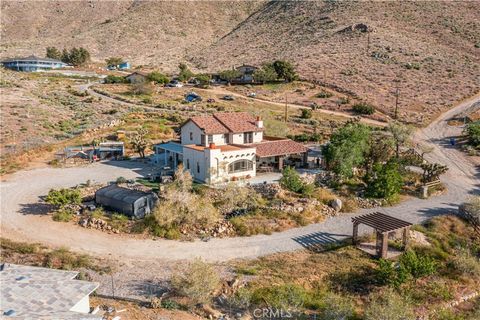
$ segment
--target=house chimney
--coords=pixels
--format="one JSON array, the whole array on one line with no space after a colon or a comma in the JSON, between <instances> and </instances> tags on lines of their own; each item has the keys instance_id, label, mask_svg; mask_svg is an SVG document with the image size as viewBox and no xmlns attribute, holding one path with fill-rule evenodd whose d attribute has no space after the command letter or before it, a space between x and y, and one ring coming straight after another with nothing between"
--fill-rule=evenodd
<instances>
[{"instance_id":1,"label":"house chimney","mask_svg":"<svg viewBox=\"0 0 480 320\"><path fill-rule=\"evenodd\" d=\"M259 128L263 128L263 122L260 117L261 116L257 116L256 118L255 125Z\"/></svg>"},{"instance_id":2,"label":"house chimney","mask_svg":"<svg viewBox=\"0 0 480 320\"><path fill-rule=\"evenodd\" d=\"M209 149L216 149L216 147L215 143L210 143L209 145Z\"/></svg>"}]
</instances>

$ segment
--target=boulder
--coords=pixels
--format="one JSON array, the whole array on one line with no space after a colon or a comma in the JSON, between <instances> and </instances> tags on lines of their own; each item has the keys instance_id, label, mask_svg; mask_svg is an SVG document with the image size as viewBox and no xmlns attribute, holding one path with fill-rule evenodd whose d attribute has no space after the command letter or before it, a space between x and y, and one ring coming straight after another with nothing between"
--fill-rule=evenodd
<instances>
[{"instance_id":1,"label":"boulder","mask_svg":"<svg viewBox=\"0 0 480 320\"><path fill-rule=\"evenodd\" d=\"M337 198L331 201L330 205L334 210L335 208L335 211L339 212L342 208L343 203L342 202L340 199Z\"/></svg>"}]
</instances>

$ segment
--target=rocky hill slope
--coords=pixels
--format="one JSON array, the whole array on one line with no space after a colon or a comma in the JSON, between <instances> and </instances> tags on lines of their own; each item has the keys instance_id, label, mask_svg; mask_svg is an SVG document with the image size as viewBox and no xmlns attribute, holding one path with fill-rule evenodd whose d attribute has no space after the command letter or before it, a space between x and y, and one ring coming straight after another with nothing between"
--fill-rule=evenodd
<instances>
[{"instance_id":1,"label":"rocky hill slope","mask_svg":"<svg viewBox=\"0 0 480 320\"><path fill-rule=\"evenodd\" d=\"M136 64L151 65L166 71L175 70L179 61L187 61L197 70L216 71L244 63L259 64L276 59L286 59L294 62L302 78L323 82L330 86L343 89L373 104L382 112L392 115L395 103L395 92L398 82L400 114L402 119L418 123L426 122L454 102L479 90L480 58L480 24L475 13L479 6L474 2L388 2L282 1L258 2L242 1L220 2L149 2L131 1L109 2L90 1L76 2L25 2L3 1L1 5L2 27L1 31L2 45L1 56L43 53L46 46L68 47L78 45L86 46L98 62L112 55L123 56Z\"/></svg>"}]
</instances>

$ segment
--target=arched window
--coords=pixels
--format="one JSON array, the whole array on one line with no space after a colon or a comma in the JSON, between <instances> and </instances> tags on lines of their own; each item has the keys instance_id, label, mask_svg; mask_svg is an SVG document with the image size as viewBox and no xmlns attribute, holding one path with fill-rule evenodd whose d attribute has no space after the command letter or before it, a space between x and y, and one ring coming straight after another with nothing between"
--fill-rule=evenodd
<instances>
[{"instance_id":1,"label":"arched window","mask_svg":"<svg viewBox=\"0 0 480 320\"><path fill-rule=\"evenodd\" d=\"M242 159L243 160L238 160L233 162L228 165L228 173L233 173L247 171L253 170L253 161Z\"/></svg>"}]
</instances>

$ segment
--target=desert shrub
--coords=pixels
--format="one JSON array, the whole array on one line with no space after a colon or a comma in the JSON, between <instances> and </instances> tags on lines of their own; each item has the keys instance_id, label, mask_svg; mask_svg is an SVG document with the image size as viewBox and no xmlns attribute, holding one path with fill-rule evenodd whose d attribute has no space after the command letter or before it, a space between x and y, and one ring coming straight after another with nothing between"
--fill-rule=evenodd
<instances>
[{"instance_id":1,"label":"desert shrub","mask_svg":"<svg viewBox=\"0 0 480 320\"><path fill-rule=\"evenodd\" d=\"M211 300L213 292L220 286L220 280L214 268L209 264L197 258L187 266L187 270L182 274L178 273L174 274L171 280L172 287L180 294L190 298L195 303L207 303Z\"/></svg>"},{"instance_id":2,"label":"desert shrub","mask_svg":"<svg viewBox=\"0 0 480 320\"><path fill-rule=\"evenodd\" d=\"M400 267L406 269L404 270L414 278L419 278L430 275L435 273L437 269L437 265L435 261L431 257L427 256L419 255L413 250L408 250L400 257L399 261Z\"/></svg>"},{"instance_id":3,"label":"desert shrub","mask_svg":"<svg viewBox=\"0 0 480 320\"><path fill-rule=\"evenodd\" d=\"M323 320L343 320L352 319L354 316L354 308L352 304L352 300L348 297L344 297L340 295L332 293L328 293L324 299L324 303L325 305L322 309L321 315Z\"/></svg>"},{"instance_id":4,"label":"desert shrub","mask_svg":"<svg viewBox=\"0 0 480 320\"><path fill-rule=\"evenodd\" d=\"M328 205L329 203L330 205L331 201L335 200L337 197L334 193L329 190L325 188L316 188L312 194L312 197L323 203Z\"/></svg>"},{"instance_id":5,"label":"desert shrub","mask_svg":"<svg viewBox=\"0 0 480 320\"><path fill-rule=\"evenodd\" d=\"M452 265L455 270L463 275L472 277L473 278L480 278L480 259L474 256L467 250L461 250L454 255L452 261Z\"/></svg>"},{"instance_id":6,"label":"desert shrub","mask_svg":"<svg viewBox=\"0 0 480 320\"><path fill-rule=\"evenodd\" d=\"M71 221L74 215L75 214L73 210L69 208L62 207L53 213L52 218L54 221L61 222L67 222Z\"/></svg>"},{"instance_id":7,"label":"desert shrub","mask_svg":"<svg viewBox=\"0 0 480 320\"><path fill-rule=\"evenodd\" d=\"M125 83L127 82L126 78L122 76L109 75L104 79L104 83L109 84L121 83Z\"/></svg>"},{"instance_id":8,"label":"desert shrub","mask_svg":"<svg viewBox=\"0 0 480 320\"><path fill-rule=\"evenodd\" d=\"M123 184L127 183L128 180L122 176L121 176L117 178L115 182L117 184Z\"/></svg>"},{"instance_id":9,"label":"desert shrub","mask_svg":"<svg viewBox=\"0 0 480 320\"><path fill-rule=\"evenodd\" d=\"M38 252L40 248L38 244L32 244L21 242L15 242L11 240L4 238L0 238L0 246L2 250L2 256L4 255L6 251L11 251L16 253L25 254L30 254Z\"/></svg>"},{"instance_id":10,"label":"desert shrub","mask_svg":"<svg viewBox=\"0 0 480 320\"><path fill-rule=\"evenodd\" d=\"M480 147L480 119L476 121L468 124L465 129L465 133L466 133L470 144L475 147Z\"/></svg>"},{"instance_id":11,"label":"desert shrub","mask_svg":"<svg viewBox=\"0 0 480 320\"><path fill-rule=\"evenodd\" d=\"M308 119L312 118L313 113L312 110L308 109L302 109L301 112L301 118L304 119Z\"/></svg>"},{"instance_id":12,"label":"desert shrub","mask_svg":"<svg viewBox=\"0 0 480 320\"><path fill-rule=\"evenodd\" d=\"M365 103L357 103L352 106L352 110L356 113L361 114L371 115L375 113L375 109L372 105Z\"/></svg>"},{"instance_id":13,"label":"desert shrub","mask_svg":"<svg viewBox=\"0 0 480 320\"><path fill-rule=\"evenodd\" d=\"M316 96L318 98L329 98L333 96L333 94L329 92L325 91L323 91L319 92Z\"/></svg>"},{"instance_id":14,"label":"desert shrub","mask_svg":"<svg viewBox=\"0 0 480 320\"><path fill-rule=\"evenodd\" d=\"M63 248L56 249L52 251L47 254L44 262L44 266L51 268L56 268L68 270L82 268L92 268L92 261L90 257L86 255L78 255L73 253L67 249L62 247Z\"/></svg>"},{"instance_id":15,"label":"desert shrub","mask_svg":"<svg viewBox=\"0 0 480 320\"><path fill-rule=\"evenodd\" d=\"M149 95L153 94L154 90L154 88L151 84L142 82L140 83L136 83L132 84L131 93L135 95Z\"/></svg>"},{"instance_id":16,"label":"desert shrub","mask_svg":"<svg viewBox=\"0 0 480 320\"><path fill-rule=\"evenodd\" d=\"M218 192L217 190L212 190L213 195L212 193L211 197L216 208L223 214L227 214L235 212L246 212L254 210L265 202L261 195L253 190L252 188L244 187L234 183L229 183L222 189ZM208 192L206 196L210 196Z\"/></svg>"},{"instance_id":17,"label":"desert shrub","mask_svg":"<svg viewBox=\"0 0 480 320\"><path fill-rule=\"evenodd\" d=\"M220 217L218 210L213 205L210 199L201 196L192 192L192 178L188 171L183 171L183 167L176 170L174 182L165 191L162 195L162 199L157 205L153 213L157 224L160 228L167 229L177 228L183 225L190 225L204 227L212 226Z\"/></svg>"},{"instance_id":18,"label":"desert shrub","mask_svg":"<svg viewBox=\"0 0 480 320\"><path fill-rule=\"evenodd\" d=\"M99 219L104 217L105 216L105 212L103 208L102 207L98 207L94 210L90 212L89 211L89 216L93 218Z\"/></svg>"},{"instance_id":19,"label":"desert shrub","mask_svg":"<svg viewBox=\"0 0 480 320\"><path fill-rule=\"evenodd\" d=\"M390 289L380 292L376 293L371 296L370 301L366 308L364 318L366 320L408 320L415 319L413 309L410 303Z\"/></svg>"},{"instance_id":20,"label":"desert shrub","mask_svg":"<svg viewBox=\"0 0 480 320\"><path fill-rule=\"evenodd\" d=\"M279 285L257 288L252 292L251 299L252 304L260 306L261 305L265 305L284 310L294 310L302 307L309 299L307 290L302 286L294 284L282 284L284 285Z\"/></svg>"},{"instance_id":21,"label":"desert shrub","mask_svg":"<svg viewBox=\"0 0 480 320\"><path fill-rule=\"evenodd\" d=\"M307 184L302 181L299 174L294 168L290 167L286 167L282 173L282 177L280 181L281 186L286 189L293 192L298 193L309 196L311 195L314 189L314 185Z\"/></svg>"},{"instance_id":22,"label":"desert shrub","mask_svg":"<svg viewBox=\"0 0 480 320\"><path fill-rule=\"evenodd\" d=\"M342 198L342 205L341 212L347 213L351 213L356 211L357 209L358 211L358 204L356 200L352 198Z\"/></svg>"},{"instance_id":23,"label":"desert shrub","mask_svg":"<svg viewBox=\"0 0 480 320\"><path fill-rule=\"evenodd\" d=\"M380 284L385 285L393 286L394 287L398 287L402 284L407 280L409 276L405 268L399 265L398 266L390 260L380 259L378 262L377 276L377 280Z\"/></svg>"},{"instance_id":24,"label":"desert shrub","mask_svg":"<svg viewBox=\"0 0 480 320\"><path fill-rule=\"evenodd\" d=\"M46 202L52 205L59 207L63 207L67 205L74 204L80 204L82 200L80 190L67 188L57 189L51 189L45 199Z\"/></svg>"}]
</instances>

